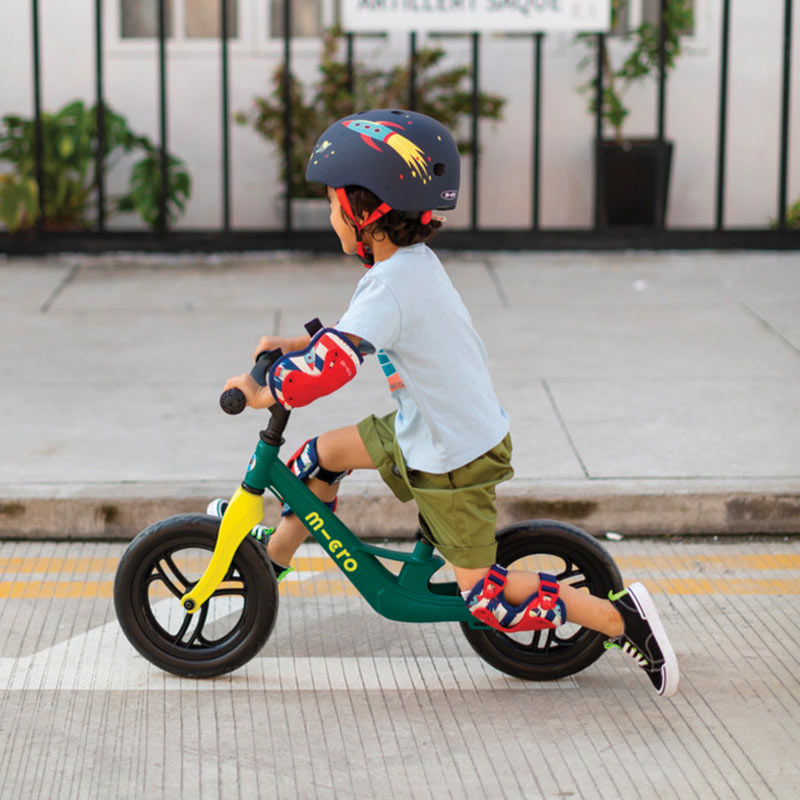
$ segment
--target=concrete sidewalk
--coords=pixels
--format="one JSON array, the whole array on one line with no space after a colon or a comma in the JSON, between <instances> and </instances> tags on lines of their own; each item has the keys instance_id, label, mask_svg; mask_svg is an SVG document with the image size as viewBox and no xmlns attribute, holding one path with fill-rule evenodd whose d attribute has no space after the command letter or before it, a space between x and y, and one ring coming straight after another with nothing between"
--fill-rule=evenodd
<instances>
[{"instance_id":1,"label":"concrete sidewalk","mask_svg":"<svg viewBox=\"0 0 800 800\"><path fill-rule=\"evenodd\" d=\"M653 534L800 533L800 254L758 253L440 254L487 345L497 393L511 416L516 478L499 488L501 523L535 516L570 521L594 533ZM163 258L126 255L0 261L0 399L4 421L0 463L0 537L126 538L162 516L202 508L210 497L230 495L242 477L264 415L250 411L233 419L220 412L216 401L226 377L246 369L260 334L294 334L313 315L333 324L345 308L362 269L356 260L295 254L249 254L244 256ZM340 392L294 414L287 435L287 452L311 435L393 407L378 366L372 359L356 380ZM344 483L341 516L362 536L408 535L415 528L415 510L395 502L375 474L356 473Z\"/></svg>"}]
</instances>

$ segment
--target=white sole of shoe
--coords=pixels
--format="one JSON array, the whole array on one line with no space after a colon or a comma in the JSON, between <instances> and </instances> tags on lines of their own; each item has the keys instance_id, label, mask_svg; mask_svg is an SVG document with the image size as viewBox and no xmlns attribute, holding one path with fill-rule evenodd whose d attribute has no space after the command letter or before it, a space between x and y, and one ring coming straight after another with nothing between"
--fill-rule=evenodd
<instances>
[{"instance_id":1,"label":"white sole of shoe","mask_svg":"<svg viewBox=\"0 0 800 800\"><path fill-rule=\"evenodd\" d=\"M210 516L216 517L221 519L223 515L221 512L219 506L221 502L227 505L228 501L222 501L218 499L210 501L206 509L206 514Z\"/></svg>"},{"instance_id":2,"label":"white sole of shoe","mask_svg":"<svg viewBox=\"0 0 800 800\"><path fill-rule=\"evenodd\" d=\"M638 608L641 614L649 624L664 658L662 673L664 680L664 685L662 691L658 693L664 697L670 697L677 693L680 675L677 659L650 593L642 583L637 582L628 587L628 593Z\"/></svg>"}]
</instances>

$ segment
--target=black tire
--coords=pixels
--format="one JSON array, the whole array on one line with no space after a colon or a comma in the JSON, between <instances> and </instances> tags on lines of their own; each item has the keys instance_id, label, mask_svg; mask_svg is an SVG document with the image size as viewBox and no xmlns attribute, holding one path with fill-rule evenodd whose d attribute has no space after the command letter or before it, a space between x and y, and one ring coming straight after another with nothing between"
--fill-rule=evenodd
<instances>
[{"instance_id":1,"label":"black tire","mask_svg":"<svg viewBox=\"0 0 800 800\"><path fill-rule=\"evenodd\" d=\"M114 600L118 621L129 641L144 658L162 669L177 675L203 678L224 674L242 666L258 653L272 632L278 609L278 592L276 579L262 546L248 536L240 545L224 581L199 611L190 616L180 605L179 600L200 578L213 552L220 520L206 515L178 515L159 522L139 533L123 554L115 577Z\"/></svg>"},{"instance_id":2,"label":"black tire","mask_svg":"<svg viewBox=\"0 0 800 800\"><path fill-rule=\"evenodd\" d=\"M618 568L607 550L595 539L580 529L565 523L546 520L533 520L515 524L498 532L498 563L509 568L553 573L557 579L602 597L622 588L622 579ZM596 661L604 652L604 635L568 622L556 629L509 635L488 627L471 627L469 623L461 623L462 630L475 651L492 666L510 675L527 680L552 680L568 676L584 669Z\"/></svg>"}]
</instances>

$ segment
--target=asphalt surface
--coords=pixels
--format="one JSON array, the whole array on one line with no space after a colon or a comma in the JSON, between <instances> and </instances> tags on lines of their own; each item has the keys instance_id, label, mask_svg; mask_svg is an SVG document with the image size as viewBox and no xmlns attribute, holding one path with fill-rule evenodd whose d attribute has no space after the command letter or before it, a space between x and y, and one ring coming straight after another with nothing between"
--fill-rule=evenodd
<instances>
[{"instance_id":1,"label":"asphalt surface","mask_svg":"<svg viewBox=\"0 0 800 800\"><path fill-rule=\"evenodd\" d=\"M0 795L17 800L182 800L394 798L467 798L626 800L630 798L796 800L800 783L800 612L800 541L747 542L742 537L717 541L641 539L605 543L628 580L641 580L650 588L681 665L681 686L674 698L659 698L635 665L616 650L582 671L556 682L524 682L496 671L477 657L455 623L413 625L381 619L352 589L318 545L304 545L296 560L297 571L281 585L278 618L271 637L256 657L231 675L204 681L177 678L147 663L126 641L114 615L111 587L124 543L0 542Z\"/></svg>"}]
</instances>

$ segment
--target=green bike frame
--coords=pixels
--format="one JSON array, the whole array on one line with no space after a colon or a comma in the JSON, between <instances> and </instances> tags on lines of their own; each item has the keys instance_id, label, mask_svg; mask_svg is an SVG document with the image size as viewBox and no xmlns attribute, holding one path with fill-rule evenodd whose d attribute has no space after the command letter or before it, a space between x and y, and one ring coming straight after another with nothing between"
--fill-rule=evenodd
<instances>
[{"instance_id":1,"label":"green bike frame","mask_svg":"<svg viewBox=\"0 0 800 800\"><path fill-rule=\"evenodd\" d=\"M234 495L223 518L212 558L201 580L180 600L188 613L195 613L223 581L238 546L263 515L263 494L267 489L289 506L359 592L378 613L390 619L408 622L458 621L472 623L476 622L460 595L456 582L431 582L431 578L445 563L428 542L419 539L412 553L399 552L363 542L321 501L291 471L277 456L283 440L273 432L263 431L241 487ZM384 566L379 559L403 562L397 576ZM282 431L285 420L278 427L278 434Z\"/></svg>"}]
</instances>

